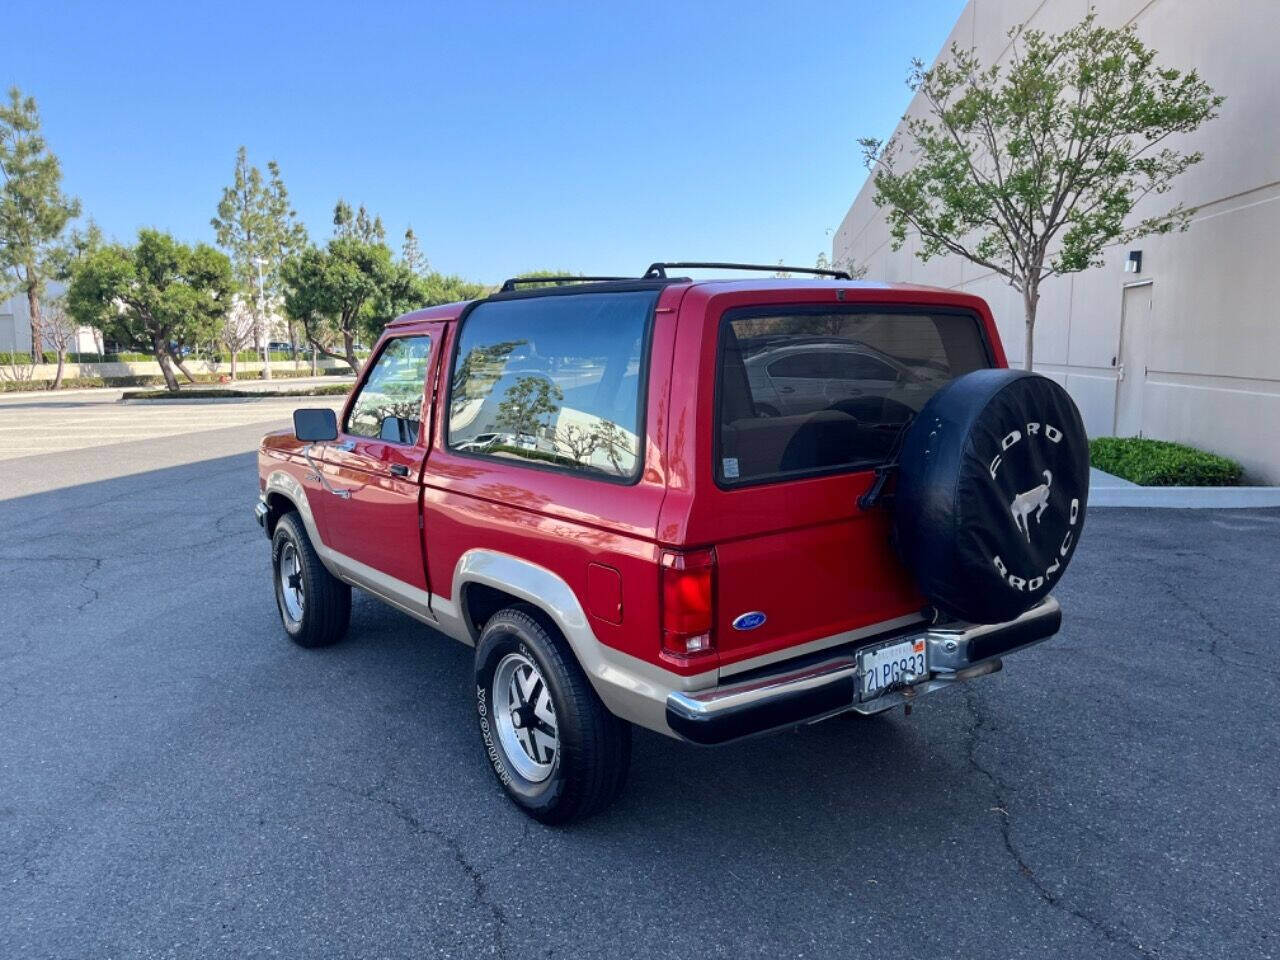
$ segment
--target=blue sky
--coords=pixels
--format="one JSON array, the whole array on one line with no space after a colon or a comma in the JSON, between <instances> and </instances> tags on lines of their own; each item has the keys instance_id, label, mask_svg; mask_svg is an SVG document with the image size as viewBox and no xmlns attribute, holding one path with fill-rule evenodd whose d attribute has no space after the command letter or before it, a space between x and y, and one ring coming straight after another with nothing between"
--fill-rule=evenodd
<instances>
[{"instance_id":1,"label":"blue sky","mask_svg":"<svg viewBox=\"0 0 1280 960\"><path fill-rule=\"evenodd\" d=\"M912 0L833 3L307 3L103 4L10 0L0 81L37 96L49 142L62 159L66 184L110 235L128 240L139 226L160 226L189 241L212 240L210 219L241 143L259 166L274 157L314 240L328 238L332 206L339 196L381 214L397 246L406 224L414 227L434 267L489 283L530 268L564 268L584 272L637 272L654 259L726 259L813 264L865 178L855 138L889 133L909 99L904 80L911 56L933 57L963 6L963 0Z\"/></svg>"}]
</instances>

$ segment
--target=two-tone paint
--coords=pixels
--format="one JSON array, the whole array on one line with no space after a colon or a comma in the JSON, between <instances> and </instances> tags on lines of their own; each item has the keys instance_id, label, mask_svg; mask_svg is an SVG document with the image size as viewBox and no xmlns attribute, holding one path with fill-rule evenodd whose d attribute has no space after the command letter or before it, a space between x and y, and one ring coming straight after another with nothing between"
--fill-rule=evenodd
<instances>
[{"instance_id":1,"label":"two-tone paint","mask_svg":"<svg viewBox=\"0 0 1280 960\"><path fill-rule=\"evenodd\" d=\"M258 460L268 528L285 509L297 509L324 565L335 575L462 642L475 643L478 621L498 603L520 601L539 607L561 630L606 706L624 719L669 734L665 705L671 692L709 691L754 668L920 623L925 603L889 545L889 512L859 509L857 500L875 481L871 468L786 482L782 498L775 483L728 490L715 484L713 437L717 338L722 316L735 308L791 304L885 304L970 310L981 322L994 366L1006 363L990 311L981 299L950 291L898 285L788 280L770 282L674 282L662 286L654 308L644 411L644 464L636 482L625 484L450 450L446 445L448 381L454 339L467 305L455 304L412 313L387 326L374 356L393 338L427 335L432 342L418 443L403 446L344 432L354 390L339 418L339 437L310 451L327 484L323 484L303 456L303 445L286 431L264 437ZM659 570L664 550L716 549L715 649L678 663L660 655ZM733 621L748 611L767 614L752 630L734 629Z\"/></svg>"}]
</instances>

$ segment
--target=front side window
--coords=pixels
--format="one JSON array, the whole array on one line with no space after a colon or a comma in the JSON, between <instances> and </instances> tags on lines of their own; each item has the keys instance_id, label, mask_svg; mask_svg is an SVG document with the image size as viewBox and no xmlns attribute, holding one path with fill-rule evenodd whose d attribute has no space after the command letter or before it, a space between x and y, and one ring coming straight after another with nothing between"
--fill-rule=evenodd
<instances>
[{"instance_id":1,"label":"front side window","mask_svg":"<svg viewBox=\"0 0 1280 960\"><path fill-rule=\"evenodd\" d=\"M651 291L556 295L484 302L473 309L462 323L450 386L448 446L463 453L532 462L605 478L635 478L641 461L643 380L649 321L657 294Z\"/></svg>"},{"instance_id":2,"label":"front side window","mask_svg":"<svg viewBox=\"0 0 1280 960\"><path fill-rule=\"evenodd\" d=\"M717 480L726 485L791 478L883 463L906 424L938 388L959 375L990 365L978 318L969 313L877 308L798 308L738 311L725 317L720 334L717 427Z\"/></svg>"},{"instance_id":3,"label":"front side window","mask_svg":"<svg viewBox=\"0 0 1280 960\"><path fill-rule=\"evenodd\" d=\"M423 335L395 339L388 342L375 361L373 368L356 396L347 419L345 430L349 434L409 445L417 442L421 419L424 388L431 348L430 336Z\"/></svg>"}]
</instances>

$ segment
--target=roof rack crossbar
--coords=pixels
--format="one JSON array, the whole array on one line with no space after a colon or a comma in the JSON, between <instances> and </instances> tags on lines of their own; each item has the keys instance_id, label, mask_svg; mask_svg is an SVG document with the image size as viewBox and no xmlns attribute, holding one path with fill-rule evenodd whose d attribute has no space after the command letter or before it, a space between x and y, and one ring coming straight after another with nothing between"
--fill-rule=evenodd
<instances>
[{"instance_id":1,"label":"roof rack crossbar","mask_svg":"<svg viewBox=\"0 0 1280 960\"><path fill-rule=\"evenodd\" d=\"M636 280L632 277L562 275L560 276L542 276L514 277L505 280L501 287L501 292L513 292L519 285L532 284L560 285L577 282L606 282Z\"/></svg>"},{"instance_id":2,"label":"roof rack crossbar","mask_svg":"<svg viewBox=\"0 0 1280 960\"><path fill-rule=\"evenodd\" d=\"M801 273L830 277L845 280L852 280L852 276L847 271L831 269L787 266L781 265L766 265L724 262L658 262L650 265L644 275L644 279L666 279L668 269L728 269L749 271Z\"/></svg>"}]
</instances>

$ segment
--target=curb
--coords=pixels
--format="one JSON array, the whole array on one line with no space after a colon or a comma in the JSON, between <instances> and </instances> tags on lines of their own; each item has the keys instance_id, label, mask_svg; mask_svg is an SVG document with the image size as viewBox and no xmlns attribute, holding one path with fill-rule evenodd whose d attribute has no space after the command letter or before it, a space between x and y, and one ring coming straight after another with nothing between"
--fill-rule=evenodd
<instances>
[{"instance_id":1,"label":"curb","mask_svg":"<svg viewBox=\"0 0 1280 960\"><path fill-rule=\"evenodd\" d=\"M347 396L342 394L305 394L273 392L257 392L234 395L213 397L209 396L137 397L125 397L115 402L121 405L131 406L136 405L141 406L156 405L242 403L276 399L304 401L309 400L343 402Z\"/></svg>"},{"instance_id":2,"label":"curb","mask_svg":"<svg viewBox=\"0 0 1280 960\"><path fill-rule=\"evenodd\" d=\"M1090 489L1088 507L1121 507L1187 509L1236 509L1280 507L1280 487L1145 487L1135 486L1110 486Z\"/></svg>"}]
</instances>

